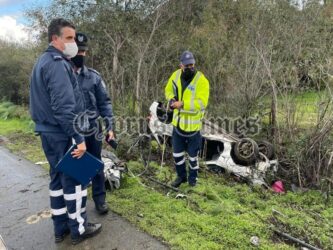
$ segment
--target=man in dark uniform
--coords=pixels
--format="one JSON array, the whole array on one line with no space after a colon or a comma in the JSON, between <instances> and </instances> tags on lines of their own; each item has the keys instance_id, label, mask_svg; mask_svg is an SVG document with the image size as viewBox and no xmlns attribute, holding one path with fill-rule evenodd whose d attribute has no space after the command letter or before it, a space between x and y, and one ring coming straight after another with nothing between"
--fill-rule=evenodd
<instances>
[{"instance_id":1,"label":"man in dark uniform","mask_svg":"<svg viewBox=\"0 0 333 250\"><path fill-rule=\"evenodd\" d=\"M78 82L83 92L86 105L86 111L89 117L89 125L90 123L89 133L85 136L85 140L87 147L87 151L101 160L102 140L102 127L98 119L100 115L105 122L105 126L108 136L108 140L114 139L114 135L112 125L112 119L113 115L111 102L107 92L105 84L100 75L96 70L89 68L85 66L85 58L88 47L88 37L82 33L76 33L76 38L75 40L78 46L78 54L71 59L74 65L74 69L77 75ZM108 211L108 207L105 201L106 192L105 191L105 182L104 171L102 170L92 179L92 194L96 210L101 214L106 214Z\"/></svg>"},{"instance_id":2,"label":"man in dark uniform","mask_svg":"<svg viewBox=\"0 0 333 250\"><path fill-rule=\"evenodd\" d=\"M87 223L86 207L87 189L75 180L69 176L61 172L56 171L55 167L72 145L72 140L75 140L77 147L72 154L74 158L79 158L86 152L86 145L83 136L78 133L76 129L76 118L79 113L85 110L83 94L78 84L74 73L68 58L74 57L77 53L77 46L75 42L75 27L70 23L63 19L59 18L51 21L48 30L49 47L39 58L34 66L31 77L30 88L30 110L31 116L36 126L35 131L40 135L43 149L50 166L50 176L51 180L49 186L52 217L54 226L55 238L56 243L63 241L65 236L70 233L72 240L72 244L77 244L87 238L95 235L101 231L101 224Z\"/></svg>"}]
</instances>

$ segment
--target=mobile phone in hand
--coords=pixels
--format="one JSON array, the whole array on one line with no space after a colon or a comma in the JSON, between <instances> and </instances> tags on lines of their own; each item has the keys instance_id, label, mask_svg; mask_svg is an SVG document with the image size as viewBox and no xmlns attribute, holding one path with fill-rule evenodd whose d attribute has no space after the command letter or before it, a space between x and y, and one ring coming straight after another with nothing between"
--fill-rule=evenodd
<instances>
[{"instance_id":1,"label":"mobile phone in hand","mask_svg":"<svg viewBox=\"0 0 333 250\"><path fill-rule=\"evenodd\" d=\"M109 134L107 134L105 138L105 140L112 148L116 150L118 145L117 141L114 139L109 140Z\"/></svg>"}]
</instances>

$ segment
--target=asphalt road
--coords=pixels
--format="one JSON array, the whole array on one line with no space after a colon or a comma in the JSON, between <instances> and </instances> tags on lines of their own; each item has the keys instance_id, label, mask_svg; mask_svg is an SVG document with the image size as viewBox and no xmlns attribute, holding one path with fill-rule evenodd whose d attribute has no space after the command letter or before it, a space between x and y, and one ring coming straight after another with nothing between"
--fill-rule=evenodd
<instances>
[{"instance_id":1,"label":"asphalt road","mask_svg":"<svg viewBox=\"0 0 333 250\"><path fill-rule=\"evenodd\" d=\"M36 249L40 250L59 249L108 249L127 250L132 249L138 250L143 249L145 250L152 249L156 250L169 248L156 239L140 231L127 221L118 215L111 212L107 215L102 217L96 214L93 207L92 201L88 201L88 217L90 222L101 222L103 226L102 232L97 236L87 240L76 246L72 246L70 242L70 237L67 237L64 242L58 244L54 244L53 228L49 210L48 183L48 173L39 166L12 154L6 148L0 147L0 234L4 240L8 249Z\"/></svg>"}]
</instances>

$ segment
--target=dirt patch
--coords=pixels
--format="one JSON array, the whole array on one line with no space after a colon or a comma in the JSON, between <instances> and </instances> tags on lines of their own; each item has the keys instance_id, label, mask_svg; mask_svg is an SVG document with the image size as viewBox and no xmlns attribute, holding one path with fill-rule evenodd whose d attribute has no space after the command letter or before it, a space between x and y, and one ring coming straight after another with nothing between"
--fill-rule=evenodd
<instances>
[{"instance_id":1,"label":"dirt patch","mask_svg":"<svg viewBox=\"0 0 333 250\"><path fill-rule=\"evenodd\" d=\"M8 143L9 142L8 138L5 137L0 135L0 145L4 145Z\"/></svg>"}]
</instances>

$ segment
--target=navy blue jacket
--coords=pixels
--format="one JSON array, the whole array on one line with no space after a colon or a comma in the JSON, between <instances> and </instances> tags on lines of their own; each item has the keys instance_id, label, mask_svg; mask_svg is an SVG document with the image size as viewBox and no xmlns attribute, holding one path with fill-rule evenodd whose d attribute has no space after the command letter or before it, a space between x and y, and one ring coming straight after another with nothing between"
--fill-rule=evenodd
<instances>
[{"instance_id":1,"label":"navy blue jacket","mask_svg":"<svg viewBox=\"0 0 333 250\"><path fill-rule=\"evenodd\" d=\"M85 111L84 99L82 91L79 86L74 72L71 65L68 60L61 51L50 45L45 52L40 56L33 69L31 77L30 88L30 113L32 118L36 125L35 132L50 132L63 133L75 139L76 143L79 144L84 141L84 139L75 128L76 124L75 117L81 112Z\"/></svg>"},{"instance_id":2,"label":"navy blue jacket","mask_svg":"<svg viewBox=\"0 0 333 250\"><path fill-rule=\"evenodd\" d=\"M96 119L100 116L104 118L105 126L107 131L113 130L113 124L112 119L113 115L111 101L107 93L105 84L100 75L96 70L83 66L77 76L78 81L81 88L84 94L86 109L89 115L89 120L91 127L98 123L96 123Z\"/></svg>"}]
</instances>

